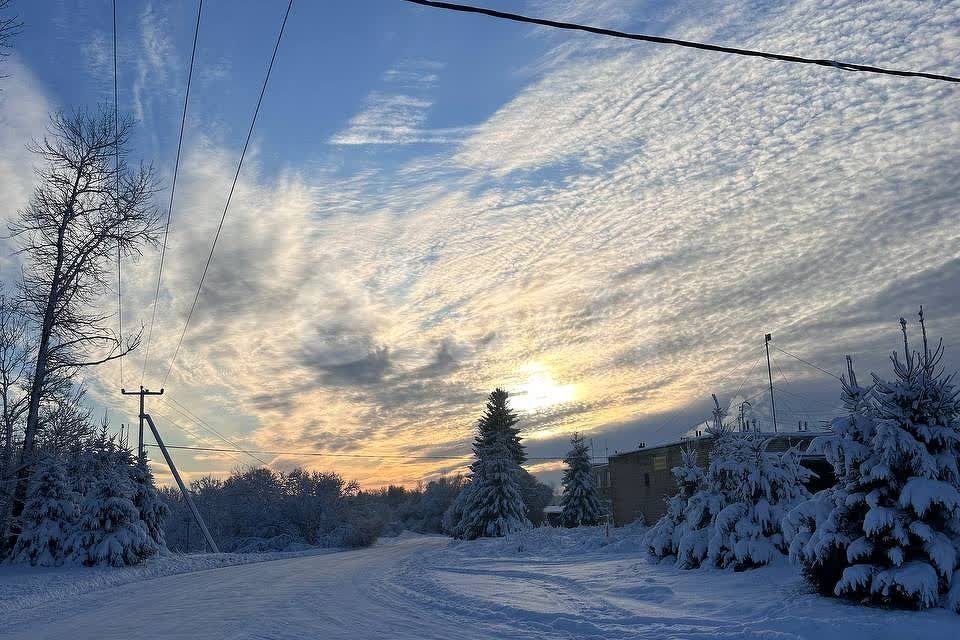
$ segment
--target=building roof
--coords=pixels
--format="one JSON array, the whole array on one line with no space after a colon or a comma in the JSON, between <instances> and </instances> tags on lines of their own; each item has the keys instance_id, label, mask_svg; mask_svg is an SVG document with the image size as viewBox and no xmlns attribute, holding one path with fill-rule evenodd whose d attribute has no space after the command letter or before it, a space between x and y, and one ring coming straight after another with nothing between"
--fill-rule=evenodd
<instances>
[{"instance_id":1,"label":"building roof","mask_svg":"<svg viewBox=\"0 0 960 640\"><path fill-rule=\"evenodd\" d=\"M644 446L636 449L624 451L618 451L608 457L610 458L654 451L688 443L709 439L714 437L708 433L696 436L683 437L677 440L670 441L651 446ZM816 437L826 434L829 431L791 431L763 432L753 431L749 433L763 437L774 438L794 438L800 440L811 440Z\"/></svg>"}]
</instances>

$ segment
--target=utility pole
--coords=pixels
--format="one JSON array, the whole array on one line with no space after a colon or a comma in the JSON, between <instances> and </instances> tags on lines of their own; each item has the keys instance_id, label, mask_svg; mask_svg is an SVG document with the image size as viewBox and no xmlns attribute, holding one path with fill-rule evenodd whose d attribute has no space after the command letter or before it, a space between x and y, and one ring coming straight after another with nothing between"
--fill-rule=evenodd
<instances>
[{"instance_id":1,"label":"utility pole","mask_svg":"<svg viewBox=\"0 0 960 640\"><path fill-rule=\"evenodd\" d=\"M158 445L193 517L197 524L210 550L215 553L219 553L219 550L204 522L165 445L151 416L145 412L145 395L162 395L165 391L152 392L141 385L139 391L126 392L125 388L120 390L123 395L139 395L140 411L139 415L140 423L138 450L141 459L144 455L143 446L143 427L145 420L149 426Z\"/></svg>"},{"instance_id":2,"label":"utility pole","mask_svg":"<svg viewBox=\"0 0 960 640\"><path fill-rule=\"evenodd\" d=\"M163 388L158 392L153 392L145 388L141 385L139 391L127 391L121 387L121 393L124 395L139 395L139 425L138 448L138 456L142 458L144 454L143 446L144 424L145 409L144 402L145 395L161 395L165 392Z\"/></svg>"},{"instance_id":3,"label":"utility pole","mask_svg":"<svg viewBox=\"0 0 960 640\"><path fill-rule=\"evenodd\" d=\"M772 339L772 334L768 333L765 336L765 344L769 383L770 397L772 412L774 432L775 434L777 431L777 420L774 396L774 389L772 381L772 372L769 348L769 343Z\"/></svg>"}]
</instances>

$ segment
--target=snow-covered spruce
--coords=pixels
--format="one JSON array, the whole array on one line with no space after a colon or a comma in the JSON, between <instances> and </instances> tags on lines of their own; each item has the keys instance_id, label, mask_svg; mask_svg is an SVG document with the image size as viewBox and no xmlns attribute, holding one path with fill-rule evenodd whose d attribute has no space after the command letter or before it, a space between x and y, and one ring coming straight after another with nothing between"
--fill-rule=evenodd
<instances>
[{"instance_id":1,"label":"snow-covered spruce","mask_svg":"<svg viewBox=\"0 0 960 640\"><path fill-rule=\"evenodd\" d=\"M75 494L71 491L62 462L54 457L39 465L31 484L30 493L20 520L21 528L10 557L11 562L28 562L32 565L47 566L58 566L64 563L66 541L76 515Z\"/></svg>"},{"instance_id":2,"label":"snow-covered spruce","mask_svg":"<svg viewBox=\"0 0 960 640\"><path fill-rule=\"evenodd\" d=\"M728 503L716 516L708 548L711 563L719 567L732 567L739 570L765 565L787 552L787 545L782 534L781 521L788 511L801 500L810 497L803 483L810 477L810 471L800 465L798 452L792 448L781 454L765 452L769 439L747 433L738 433L731 436L732 447L725 455L718 458L717 468L711 475L718 478L726 491Z\"/></svg>"},{"instance_id":3,"label":"snow-covered spruce","mask_svg":"<svg viewBox=\"0 0 960 640\"><path fill-rule=\"evenodd\" d=\"M740 570L767 564L787 550L780 526L781 518L801 499L809 496L802 483L810 474L800 463L795 450L781 454L766 452L767 440L756 435L732 432L724 423L725 413L714 396L713 424L708 431L714 439L706 472L698 466L695 451L683 451L681 465L672 470L679 492L668 500L666 514L645 534L644 545L656 557L677 556L677 565L683 568L695 568L707 561L719 567L733 567Z\"/></svg>"},{"instance_id":4,"label":"snow-covered spruce","mask_svg":"<svg viewBox=\"0 0 960 640\"><path fill-rule=\"evenodd\" d=\"M520 488L521 461L526 458L516 426L517 419L509 407L507 391L496 389L489 395L484 416L478 422L478 433L473 446L476 459L471 466L469 483L450 507L444 518L445 530L454 537L466 539L501 536L530 526Z\"/></svg>"},{"instance_id":5,"label":"snow-covered spruce","mask_svg":"<svg viewBox=\"0 0 960 640\"><path fill-rule=\"evenodd\" d=\"M679 542L684 530L683 524L686 518L687 503L690 497L704 486L705 474L697 461L696 450L684 449L681 453L681 464L671 470L678 489L675 495L667 499L667 509L665 514L651 527L645 532L642 541L648 552L658 558L677 555Z\"/></svg>"},{"instance_id":6,"label":"snow-covered spruce","mask_svg":"<svg viewBox=\"0 0 960 640\"><path fill-rule=\"evenodd\" d=\"M133 499L135 489L126 468L133 463L129 452L121 448L109 447L99 454L105 458L118 464L112 470L101 464L96 465L101 471L100 475L92 484L82 503L78 520L66 546L67 554L73 561L87 566L102 565L121 566L137 564L159 552L159 546L151 537L146 524L141 520Z\"/></svg>"},{"instance_id":7,"label":"snow-covered spruce","mask_svg":"<svg viewBox=\"0 0 960 640\"><path fill-rule=\"evenodd\" d=\"M843 389L850 415L837 423L837 432L824 446L839 475L837 488L822 492L792 512L784 524L792 536L791 555L815 585L840 597L882 605L919 608L941 605L960 613L960 469L960 409L952 382L939 365L943 354L942 341L932 352L928 347L922 312L923 353L911 352L907 340L906 323L900 319L904 340L904 360L895 353L891 358L896 379L888 381L875 376L872 391L860 390L851 371Z\"/></svg>"},{"instance_id":8,"label":"snow-covered spruce","mask_svg":"<svg viewBox=\"0 0 960 640\"><path fill-rule=\"evenodd\" d=\"M727 505L730 488L724 484L729 478L721 473L726 460L735 449L733 434L724 423L725 413L714 395L713 425L707 431L714 439L711 449L709 466L706 473L696 489L690 496L683 511L683 518L678 524L675 531L677 563L679 567L689 569L699 567L707 557L713 524L717 515Z\"/></svg>"},{"instance_id":9,"label":"snow-covered spruce","mask_svg":"<svg viewBox=\"0 0 960 640\"><path fill-rule=\"evenodd\" d=\"M154 478L149 466L147 459L145 455L138 457L135 463L129 466L130 478L133 484L134 492L131 500L138 511L140 519L146 528L150 537L156 544L159 550L166 550L166 544L164 530L164 522L169 513L169 507L160 499L154 483Z\"/></svg>"},{"instance_id":10,"label":"snow-covered spruce","mask_svg":"<svg viewBox=\"0 0 960 640\"><path fill-rule=\"evenodd\" d=\"M574 433L571 439L572 448L564 460L566 467L561 482L563 489L561 500L562 512L560 517L565 527L593 526L601 522L602 512L599 497L594 484L589 450L580 433Z\"/></svg>"}]
</instances>

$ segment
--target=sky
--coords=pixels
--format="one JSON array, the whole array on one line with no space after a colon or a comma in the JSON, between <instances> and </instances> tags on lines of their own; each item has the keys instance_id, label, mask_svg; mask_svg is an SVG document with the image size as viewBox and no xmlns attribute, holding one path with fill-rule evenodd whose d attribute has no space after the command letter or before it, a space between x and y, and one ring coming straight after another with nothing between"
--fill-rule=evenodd
<instances>
[{"instance_id":1,"label":"sky","mask_svg":"<svg viewBox=\"0 0 960 640\"><path fill-rule=\"evenodd\" d=\"M564 32L423 8L395 0L298 2L294 4L246 161L195 313L163 395L147 404L168 444L226 447L210 428L244 448L296 453L258 456L280 470L302 465L336 471L369 487L415 483L466 468L473 429L487 393L499 385L512 394L532 458L562 457L571 431L583 431L598 456L677 438L709 415L712 393L735 411L748 398L761 425L772 426L762 336L771 332L775 396L781 428L827 420L839 407L839 382L793 356L838 375L850 353L861 375L889 373L902 315L917 336L916 311L923 303L931 334L945 337L949 370L960 365L960 191L960 93L955 84L876 76ZM204 2L181 161L150 359L136 353L125 361L123 385L157 388L170 363L227 195L287 2ZM960 2L805 0L795 2L487 1L486 6L662 36L955 75L960 73ZM113 102L111 3L106 1L14 1L23 26L0 78L0 215L9 220L30 196L35 161L24 145L44 132L48 112ZM133 155L152 164L170 188L197 3L123 1L117 12L119 105L137 120ZM150 322L159 252L124 264L123 321L127 328ZM84 373L91 402L116 425L136 419L136 399L119 396L120 368L112 364ZM257 462L250 456L178 450L173 453L188 479ZM11 241L3 240L0 276L9 283L20 273ZM560 462L534 459L528 467L546 481L558 482Z\"/></svg>"}]
</instances>

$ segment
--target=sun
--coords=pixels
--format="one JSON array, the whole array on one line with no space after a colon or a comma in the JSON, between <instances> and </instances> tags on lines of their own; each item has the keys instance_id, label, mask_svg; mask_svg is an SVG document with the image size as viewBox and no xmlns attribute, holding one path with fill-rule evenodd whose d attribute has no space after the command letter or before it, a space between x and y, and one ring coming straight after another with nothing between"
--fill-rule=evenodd
<instances>
[{"instance_id":1,"label":"sun","mask_svg":"<svg viewBox=\"0 0 960 640\"><path fill-rule=\"evenodd\" d=\"M524 366L520 371L521 375L526 375L525 380L516 387L516 391L511 397L511 403L514 408L522 412L533 413L571 402L576 398L577 392L576 384L558 384L544 365L535 362Z\"/></svg>"}]
</instances>

